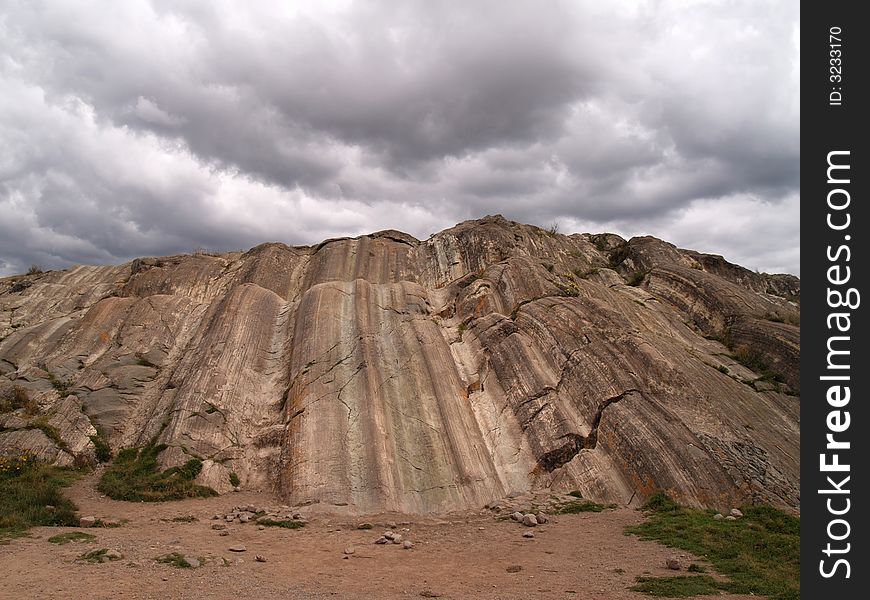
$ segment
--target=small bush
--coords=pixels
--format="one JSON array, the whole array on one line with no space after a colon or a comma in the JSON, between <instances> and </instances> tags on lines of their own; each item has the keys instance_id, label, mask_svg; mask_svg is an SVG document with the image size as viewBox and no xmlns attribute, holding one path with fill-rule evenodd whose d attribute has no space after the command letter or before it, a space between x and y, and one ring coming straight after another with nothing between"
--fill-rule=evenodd
<instances>
[{"instance_id":1,"label":"small bush","mask_svg":"<svg viewBox=\"0 0 870 600\"><path fill-rule=\"evenodd\" d=\"M27 275L32 275L41 274L44 272L41 266L37 265L38 264L34 264L29 267L29 268L27 272Z\"/></svg>"},{"instance_id":2,"label":"small bush","mask_svg":"<svg viewBox=\"0 0 870 600\"><path fill-rule=\"evenodd\" d=\"M168 446L150 444L142 448L126 448L119 451L113 463L106 469L98 485L98 490L116 500L156 502L194 497L205 497L218 495L212 488L195 484L193 481L202 469L202 461L195 458L188 461L182 466L159 471L157 457Z\"/></svg>"},{"instance_id":3,"label":"small bush","mask_svg":"<svg viewBox=\"0 0 870 600\"><path fill-rule=\"evenodd\" d=\"M693 573L705 573L707 570L703 567L695 563L692 563L688 566L687 571Z\"/></svg>"},{"instance_id":4,"label":"small bush","mask_svg":"<svg viewBox=\"0 0 870 600\"><path fill-rule=\"evenodd\" d=\"M238 476L235 472L230 472L229 476L229 480L230 482L233 487L238 487L240 484L240 480Z\"/></svg>"},{"instance_id":5,"label":"small bush","mask_svg":"<svg viewBox=\"0 0 870 600\"><path fill-rule=\"evenodd\" d=\"M111 449L102 430L98 428L96 434L89 437L95 448L95 457L98 462L105 463L109 462L112 457Z\"/></svg>"},{"instance_id":6,"label":"small bush","mask_svg":"<svg viewBox=\"0 0 870 600\"><path fill-rule=\"evenodd\" d=\"M730 372L728 368L723 365L719 365L717 368L718 371L722 373L727 375Z\"/></svg>"},{"instance_id":7,"label":"small bush","mask_svg":"<svg viewBox=\"0 0 870 600\"><path fill-rule=\"evenodd\" d=\"M646 273L641 271L637 271L629 278L627 282L629 286L637 287L643 282L646 276Z\"/></svg>"},{"instance_id":8,"label":"small bush","mask_svg":"<svg viewBox=\"0 0 870 600\"><path fill-rule=\"evenodd\" d=\"M663 492L657 492L649 498L643 507L643 510L655 512L674 512L680 509L679 505Z\"/></svg>"}]
</instances>

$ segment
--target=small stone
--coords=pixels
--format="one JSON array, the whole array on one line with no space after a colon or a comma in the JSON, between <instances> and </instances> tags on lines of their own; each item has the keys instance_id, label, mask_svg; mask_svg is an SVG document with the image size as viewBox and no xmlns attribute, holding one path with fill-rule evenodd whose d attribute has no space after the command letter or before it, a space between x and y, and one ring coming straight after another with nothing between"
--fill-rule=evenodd
<instances>
[{"instance_id":1,"label":"small stone","mask_svg":"<svg viewBox=\"0 0 870 600\"><path fill-rule=\"evenodd\" d=\"M521 535L525 538L534 538L535 536L535 534L533 532L529 531L525 532Z\"/></svg>"},{"instance_id":2,"label":"small stone","mask_svg":"<svg viewBox=\"0 0 870 600\"><path fill-rule=\"evenodd\" d=\"M303 514L299 512L296 512L292 514L292 518L295 520L301 520L305 518Z\"/></svg>"},{"instance_id":3,"label":"small stone","mask_svg":"<svg viewBox=\"0 0 870 600\"><path fill-rule=\"evenodd\" d=\"M730 510L730 515L736 518L740 518L744 516L743 513L738 509L734 508Z\"/></svg>"},{"instance_id":4,"label":"small stone","mask_svg":"<svg viewBox=\"0 0 870 600\"><path fill-rule=\"evenodd\" d=\"M45 509L49 511L54 511L56 507L53 505L45 505Z\"/></svg>"},{"instance_id":5,"label":"small stone","mask_svg":"<svg viewBox=\"0 0 870 600\"><path fill-rule=\"evenodd\" d=\"M516 573L522 570L522 566L518 565L511 565L513 566L509 566L506 568L506 572L511 573Z\"/></svg>"},{"instance_id":6,"label":"small stone","mask_svg":"<svg viewBox=\"0 0 870 600\"><path fill-rule=\"evenodd\" d=\"M518 511L516 511L510 515L510 518L515 521L521 521L523 517L522 513Z\"/></svg>"},{"instance_id":7,"label":"small stone","mask_svg":"<svg viewBox=\"0 0 870 600\"><path fill-rule=\"evenodd\" d=\"M113 548L109 548L105 553L101 559L105 559L104 562L110 561L121 560L123 557L122 553L117 549Z\"/></svg>"},{"instance_id":8,"label":"small stone","mask_svg":"<svg viewBox=\"0 0 870 600\"><path fill-rule=\"evenodd\" d=\"M216 514L212 516L212 520L220 520L222 518L221 515Z\"/></svg>"},{"instance_id":9,"label":"small stone","mask_svg":"<svg viewBox=\"0 0 870 600\"><path fill-rule=\"evenodd\" d=\"M479 525L478 530L482 531L486 529L484 528L486 527L480 526Z\"/></svg>"},{"instance_id":10,"label":"small stone","mask_svg":"<svg viewBox=\"0 0 870 600\"><path fill-rule=\"evenodd\" d=\"M239 519L241 523L246 523L250 521L250 515L247 513L243 513L239 515Z\"/></svg>"},{"instance_id":11,"label":"small stone","mask_svg":"<svg viewBox=\"0 0 870 600\"><path fill-rule=\"evenodd\" d=\"M214 530L223 530L227 529L225 524L217 523L218 524L214 524L210 527Z\"/></svg>"},{"instance_id":12,"label":"small stone","mask_svg":"<svg viewBox=\"0 0 870 600\"><path fill-rule=\"evenodd\" d=\"M240 488L239 486L235 486L234 488L233 486L233 492L240 492Z\"/></svg>"},{"instance_id":13,"label":"small stone","mask_svg":"<svg viewBox=\"0 0 870 600\"><path fill-rule=\"evenodd\" d=\"M387 540L391 540L392 541L397 534L392 531L388 530L383 535Z\"/></svg>"},{"instance_id":14,"label":"small stone","mask_svg":"<svg viewBox=\"0 0 870 600\"><path fill-rule=\"evenodd\" d=\"M229 551L234 552L240 553L246 551L246 547L242 544L238 544L228 547Z\"/></svg>"},{"instance_id":15,"label":"small stone","mask_svg":"<svg viewBox=\"0 0 870 600\"><path fill-rule=\"evenodd\" d=\"M266 558L264 556L260 555L256 555L255 557L255 561L258 562L266 562Z\"/></svg>"},{"instance_id":16,"label":"small stone","mask_svg":"<svg viewBox=\"0 0 870 600\"><path fill-rule=\"evenodd\" d=\"M681 564L679 560L675 558L670 558L666 560L666 565L668 569L678 571L681 569Z\"/></svg>"},{"instance_id":17,"label":"small stone","mask_svg":"<svg viewBox=\"0 0 870 600\"><path fill-rule=\"evenodd\" d=\"M109 518L102 520L102 526L108 528L116 528L121 526L121 521L117 519Z\"/></svg>"},{"instance_id":18,"label":"small stone","mask_svg":"<svg viewBox=\"0 0 870 600\"><path fill-rule=\"evenodd\" d=\"M395 544L401 544L403 540L402 539L402 535L398 534L394 534L394 536L392 539L392 543Z\"/></svg>"},{"instance_id":19,"label":"small stone","mask_svg":"<svg viewBox=\"0 0 870 600\"><path fill-rule=\"evenodd\" d=\"M200 567L201 563L197 558L189 556L184 556L181 562L186 566L190 568L196 568Z\"/></svg>"},{"instance_id":20,"label":"small stone","mask_svg":"<svg viewBox=\"0 0 870 600\"><path fill-rule=\"evenodd\" d=\"M387 544L389 541L386 537L382 536L380 537L374 541L374 544L382 545L383 544Z\"/></svg>"},{"instance_id":21,"label":"small stone","mask_svg":"<svg viewBox=\"0 0 870 600\"><path fill-rule=\"evenodd\" d=\"M228 536L229 534L229 532L225 530L221 531L219 533L220 536Z\"/></svg>"},{"instance_id":22,"label":"small stone","mask_svg":"<svg viewBox=\"0 0 870 600\"><path fill-rule=\"evenodd\" d=\"M403 548L406 550L412 549L414 546L414 545L411 541L407 540L406 539L403 543Z\"/></svg>"},{"instance_id":23,"label":"small stone","mask_svg":"<svg viewBox=\"0 0 870 600\"><path fill-rule=\"evenodd\" d=\"M353 555L355 552L355 548L351 546L344 548L344 554L347 555Z\"/></svg>"},{"instance_id":24,"label":"small stone","mask_svg":"<svg viewBox=\"0 0 870 600\"><path fill-rule=\"evenodd\" d=\"M79 524L80 527L87 528L94 527L96 523L96 517L91 516L80 517Z\"/></svg>"},{"instance_id":25,"label":"small stone","mask_svg":"<svg viewBox=\"0 0 870 600\"><path fill-rule=\"evenodd\" d=\"M366 530L371 529L374 527L372 523L364 522L366 523L360 523L357 527L357 529L362 530Z\"/></svg>"},{"instance_id":26,"label":"small stone","mask_svg":"<svg viewBox=\"0 0 870 600\"><path fill-rule=\"evenodd\" d=\"M725 517L725 520L732 521L736 521L737 519L736 517L732 515L729 515Z\"/></svg>"},{"instance_id":27,"label":"small stone","mask_svg":"<svg viewBox=\"0 0 870 600\"><path fill-rule=\"evenodd\" d=\"M526 526L531 527L535 527L538 523L537 519L534 514L527 514L522 517L521 523Z\"/></svg>"},{"instance_id":28,"label":"small stone","mask_svg":"<svg viewBox=\"0 0 870 600\"><path fill-rule=\"evenodd\" d=\"M225 520L227 522L233 522L235 518L233 515L226 515Z\"/></svg>"},{"instance_id":29,"label":"small stone","mask_svg":"<svg viewBox=\"0 0 870 600\"><path fill-rule=\"evenodd\" d=\"M385 525L390 529L395 529L399 526L394 522L390 522Z\"/></svg>"},{"instance_id":30,"label":"small stone","mask_svg":"<svg viewBox=\"0 0 870 600\"><path fill-rule=\"evenodd\" d=\"M263 525L258 525L258 530L260 530L261 531L266 529L267 528Z\"/></svg>"},{"instance_id":31,"label":"small stone","mask_svg":"<svg viewBox=\"0 0 870 600\"><path fill-rule=\"evenodd\" d=\"M544 524L548 522L548 520L547 516L543 513L539 513L535 516L538 524Z\"/></svg>"},{"instance_id":32,"label":"small stone","mask_svg":"<svg viewBox=\"0 0 870 600\"><path fill-rule=\"evenodd\" d=\"M713 519L718 521L719 520L723 520L724 518L724 516L720 513L718 513L714 515Z\"/></svg>"}]
</instances>

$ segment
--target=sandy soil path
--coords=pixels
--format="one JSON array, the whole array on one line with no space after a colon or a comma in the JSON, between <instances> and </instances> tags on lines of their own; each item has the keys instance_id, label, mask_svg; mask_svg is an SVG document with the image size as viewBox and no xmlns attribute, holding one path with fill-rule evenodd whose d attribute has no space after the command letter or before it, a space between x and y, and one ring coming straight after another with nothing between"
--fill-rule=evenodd
<instances>
[{"instance_id":1,"label":"sandy soil path","mask_svg":"<svg viewBox=\"0 0 870 600\"><path fill-rule=\"evenodd\" d=\"M100 496L93 488L94 475L78 481L68 492L84 514L129 520L123 527L82 530L97 535L95 543L50 544L47 538L73 528L34 528L29 536L0 546L0 599L219 599L422 598L540 599L613 600L649 598L628 590L638 575L675 575L665 567L666 558L679 556L684 566L699 559L622 533L626 525L642 521L641 513L630 509L553 517L549 523L534 528L534 540L521 537L529 529L512 521L497 521L489 511L454 514L440 519L410 515L374 515L363 518L321 513L311 506L311 524L297 531L271 527L261 530L253 523L228 525L226 537L212 529L214 514L227 512L239 504L281 505L280 500L261 494L238 493L215 498L156 504L116 502ZM155 562L154 557L172 552L208 559L198 569L180 569ZM97 548L116 548L125 556L121 561L99 564L76 562L81 553ZM404 537L415 543L409 551L398 545L373 545L389 522L396 522ZM198 520L189 523L171 522L172 518L190 515ZM365 521L377 524L373 530L357 530L356 525ZM229 552L229 546L241 543L247 548L243 553ZM749 600L742 596L718 596L732 600ZM355 552L347 558L343 550L352 546ZM254 561L257 554L267 562Z\"/></svg>"}]
</instances>

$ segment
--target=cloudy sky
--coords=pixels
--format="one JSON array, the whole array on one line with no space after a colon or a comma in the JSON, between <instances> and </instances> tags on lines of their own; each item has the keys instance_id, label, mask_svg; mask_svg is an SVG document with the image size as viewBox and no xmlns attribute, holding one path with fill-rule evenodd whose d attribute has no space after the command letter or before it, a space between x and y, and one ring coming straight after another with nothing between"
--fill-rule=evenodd
<instances>
[{"instance_id":1,"label":"cloudy sky","mask_svg":"<svg viewBox=\"0 0 870 600\"><path fill-rule=\"evenodd\" d=\"M433 1L329 2L124 0L120 2L5 0L0 5L0 275L21 272L33 264L56 269L75 263L119 263L134 257L192 251L245 249L267 240L301 244L393 227L423 237L466 219L492 214L571 232L613 231L627 236L649 234L765 271L799 273L799 2L754 0L542 1L442 2Z\"/></svg>"}]
</instances>

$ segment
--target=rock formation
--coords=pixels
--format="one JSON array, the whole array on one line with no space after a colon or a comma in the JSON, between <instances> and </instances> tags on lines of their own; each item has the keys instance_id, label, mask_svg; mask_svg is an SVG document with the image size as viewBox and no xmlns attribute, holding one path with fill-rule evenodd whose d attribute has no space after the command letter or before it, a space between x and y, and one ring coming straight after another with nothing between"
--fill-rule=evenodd
<instances>
[{"instance_id":1,"label":"rock formation","mask_svg":"<svg viewBox=\"0 0 870 600\"><path fill-rule=\"evenodd\" d=\"M160 458L165 466L181 465L192 456L204 460L199 482L226 493L233 471L246 489L274 489L294 504L313 501L357 511L433 512L479 506L514 491L545 488L580 491L586 499L636 505L658 489L689 505L727 507L754 501L799 508L799 280L792 276L753 273L717 257L684 250L649 236L625 240L615 235L561 234L493 217L462 223L422 241L393 230L352 239L332 239L307 248L268 243L244 252L142 258L121 266L87 267L0 279L0 385L7 397L17 385L39 404L36 410L14 409L0 415L0 452L22 447L61 465L89 459L102 438L114 449L157 441L169 445Z\"/></svg>"}]
</instances>

